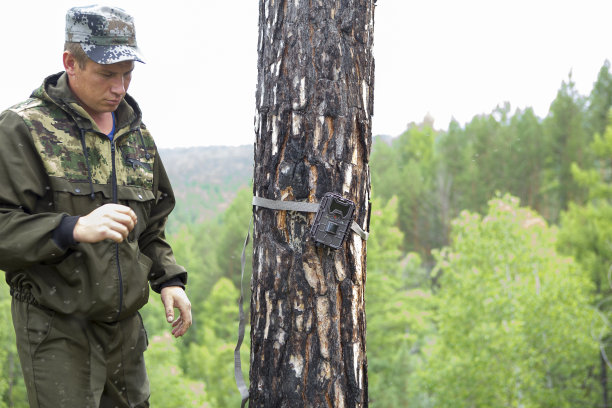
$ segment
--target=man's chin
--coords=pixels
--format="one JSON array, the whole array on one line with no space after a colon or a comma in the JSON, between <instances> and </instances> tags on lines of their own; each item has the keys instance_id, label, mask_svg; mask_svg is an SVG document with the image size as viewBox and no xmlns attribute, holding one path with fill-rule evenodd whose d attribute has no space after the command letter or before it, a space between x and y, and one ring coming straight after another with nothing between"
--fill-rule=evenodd
<instances>
[{"instance_id":1,"label":"man's chin","mask_svg":"<svg viewBox=\"0 0 612 408\"><path fill-rule=\"evenodd\" d=\"M117 101L107 101L104 103L105 111L110 112L114 112L118 107L121 101L121 100Z\"/></svg>"}]
</instances>

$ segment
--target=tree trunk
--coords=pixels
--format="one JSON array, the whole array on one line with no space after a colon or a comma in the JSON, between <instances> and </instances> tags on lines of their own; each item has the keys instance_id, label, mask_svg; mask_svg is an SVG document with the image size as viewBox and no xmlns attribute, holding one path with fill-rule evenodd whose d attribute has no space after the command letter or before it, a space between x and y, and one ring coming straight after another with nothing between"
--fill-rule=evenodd
<instances>
[{"instance_id":1,"label":"tree trunk","mask_svg":"<svg viewBox=\"0 0 612 408\"><path fill-rule=\"evenodd\" d=\"M260 0L258 73L254 183L254 195L275 200L319 202L326 192L335 192L356 203L355 220L365 230L369 214L370 179L368 163L371 145L371 119L373 112L374 61L372 55L374 0ZM366 244L357 234L351 233L341 248L336 250L315 246L308 233L315 214L255 208L254 245L251 309L251 336L250 407L363 407L368 405L365 304Z\"/></svg>"}]
</instances>

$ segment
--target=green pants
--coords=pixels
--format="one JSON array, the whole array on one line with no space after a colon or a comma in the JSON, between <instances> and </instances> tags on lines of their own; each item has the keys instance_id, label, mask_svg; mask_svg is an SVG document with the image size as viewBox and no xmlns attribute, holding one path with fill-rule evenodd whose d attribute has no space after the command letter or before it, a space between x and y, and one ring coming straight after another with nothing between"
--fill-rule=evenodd
<instances>
[{"instance_id":1,"label":"green pants","mask_svg":"<svg viewBox=\"0 0 612 408\"><path fill-rule=\"evenodd\" d=\"M143 353L147 347L147 337L139 314L116 323L91 322L72 316L58 314L31 304L13 299L12 304L12 314L18 350L31 408L110 408L149 407L149 385L146 372Z\"/></svg>"}]
</instances>

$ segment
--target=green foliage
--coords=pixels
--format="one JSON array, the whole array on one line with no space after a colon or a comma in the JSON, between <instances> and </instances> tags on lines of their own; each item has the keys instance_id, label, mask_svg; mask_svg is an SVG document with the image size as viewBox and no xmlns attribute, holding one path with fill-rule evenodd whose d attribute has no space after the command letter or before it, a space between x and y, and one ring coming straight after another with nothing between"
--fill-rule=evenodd
<instances>
[{"instance_id":1,"label":"green foliage","mask_svg":"<svg viewBox=\"0 0 612 408\"><path fill-rule=\"evenodd\" d=\"M237 325L233 324L237 316L237 301L239 296L239 292L230 279L224 278L220 278L215 284L208 298L203 302L197 306L196 315L198 319L206 328L203 338L206 343L206 335L213 335L215 340L220 340L225 343L236 341Z\"/></svg>"},{"instance_id":2,"label":"green foliage","mask_svg":"<svg viewBox=\"0 0 612 408\"><path fill-rule=\"evenodd\" d=\"M608 124L609 112L612 105L612 75L610 72L610 62L606 60L600 70L592 91L588 99L587 118L587 126L591 134L603 134Z\"/></svg>"},{"instance_id":3,"label":"green foliage","mask_svg":"<svg viewBox=\"0 0 612 408\"><path fill-rule=\"evenodd\" d=\"M421 265L421 260L417 253L408 254L403 260L402 254L398 249L402 241L402 232L397 228L398 208L398 199L394 196L386 205L382 205L382 199L374 199L370 226L372 231L368 243L368 283L366 287L366 300L368 320L367 341L369 345L368 358L370 403L374 407L387 407L412 406L414 400L410 398L416 393L409 378L422 362L422 357L415 352L422 348L426 336L431 333L431 292L420 288L426 274Z\"/></svg>"},{"instance_id":4,"label":"green foliage","mask_svg":"<svg viewBox=\"0 0 612 408\"><path fill-rule=\"evenodd\" d=\"M612 256L612 248L609 243L612 236L612 206L599 206L593 203L589 203L584 206L571 205L568 211L562 215L563 228L560 235L559 246L562 251L571 255L579 262L594 285L594 289L600 300L604 297L612 294L609 277L610 263Z\"/></svg>"},{"instance_id":5,"label":"green foliage","mask_svg":"<svg viewBox=\"0 0 612 408\"><path fill-rule=\"evenodd\" d=\"M399 262L403 253L400 250L403 239L403 234L397 225L398 211L398 201L397 197L391 198L384 206L382 200L375 197L372 201L372 212L370 221L371 239L368 243L368 266L370 270L374 269L395 275L400 267Z\"/></svg>"},{"instance_id":6,"label":"green foliage","mask_svg":"<svg viewBox=\"0 0 612 408\"><path fill-rule=\"evenodd\" d=\"M560 407L590 406L595 402L591 393L596 387L588 373L597 352L597 344L589 335L589 326L593 321L593 313L589 305L590 283L573 261L558 254L555 249L556 229L548 227L544 220L528 209L520 208L517 199L507 196L490 201L487 216L465 212L454 222L452 244L436 253L437 267L442 274L440 291L435 297L438 335L427 351L427 362L419 377L437 407L487 407L491 406Z\"/></svg>"},{"instance_id":7,"label":"green foliage","mask_svg":"<svg viewBox=\"0 0 612 408\"><path fill-rule=\"evenodd\" d=\"M406 236L405 247L408 251L418 251L425 254L442 243L439 239L436 226L439 222L437 204L435 197L435 175L436 165L434 151L435 132L428 124L421 127L413 126L400 136L394 144L398 155L398 167L395 172L404 183L402 187L395 193L399 198L399 227Z\"/></svg>"},{"instance_id":8,"label":"green foliage","mask_svg":"<svg viewBox=\"0 0 612 408\"><path fill-rule=\"evenodd\" d=\"M203 325L203 330L198 332L202 334L197 344L191 344L187 353L186 366L187 373L194 378L200 378L208 385L208 399L212 407L227 407L240 405L240 395L236 387L234 377L233 354L237 339L237 321L238 310L236 301L239 295L238 290L228 278L220 278L213 288L209 297L196 308L196 316L199 324ZM241 358L244 363L248 365L249 357L248 326L245 331L245 342L241 349ZM248 366L243 372L244 378L248 378Z\"/></svg>"},{"instance_id":9,"label":"green foliage","mask_svg":"<svg viewBox=\"0 0 612 408\"><path fill-rule=\"evenodd\" d=\"M238 324L238 310L237 301L239 297L240 258L251 215L251 192L245 188L240 190L226 211L218 218L197 224L183 225L169 237L177 262L185 266L189 273L187 291L191 301L194 323L184 338L178 340L167 338L172 328L165 320L164 308L157 294L152 293L150 301L141 311L149 336L157 339L153 347L164 348L174 355L170 361L161 360L149 350L146 354L152 387L157 371L162 379L162 374L171 371L175 372L177 380L183 378L189 386L190 397L203 395L209 408L240 406L240 396L234 382L233 367L233 351L237 340ZM242 360L246 366L243 375L248 379L249 343L247 326L245 342L241 349ZM252 251L250 245L247 249L246 287L250 276ZM248 312L249 296L245 290L245 306ZM202 382L206 387L205 394L200 392Z\"/></svg>"},{"instance_id":10,"label":"green foliage","mask_svg":"<svg viewBox=\"0 0 612 408\"><path fill-rule=\"evenodd\" d=\"M608 125L603 135L597 133L588 149L594 158L592 168L583 169L575 163L571 169L577 183L588 190L587 204L581 205L570 203L569 208L561 217L563 228L560 235L559 248L566 253L572 255L580 264L594 285L594 302L600 318L592 331L599 344L601 353L601 363L597 370L600 382L609 388L610 357L612 353L612 301L611 270L612 248L609 243L612 232L612 182L611 178L612 170L610 156L612 149L612 126ZM607 403L604 392L603 403Z\"/></svg>"},{"instance_id":11,"label":"green foliage","mask_svg":"<svg viewBox=\"0 0 612 408\"><path fill-rule=\"evenodd\" d=\"M556 98L551 105L549 115L544 122L544 129L549 148L546 188L548 203L550 210L550 220L556 222L560 213L568 208L570 202L582 203L585 197L585 193L572 177L571 170L573 163L577 163L581 166L586 165L589 161L586 149L593 135L588 133L585 128L584 98L578 94L570 73L567 83L563 82Z\"/></svg>"},{"instance_id":12,"label":"green foliage","mask_svg":"<svg viewBox=\"0 0 612 408\"><path fill-rule=\"evenodd\" d=\"M169 239L172 245L173 251L178 263L184 266L189 273L188 290L191 301L196 303L203 300L208 294L210 289L223 273L218 263L218 254L217 249L221 226L218 220L214 219L197 224L184 225L174 234ZM192 293L191 288L198 288Z\"/></svg>"},{"instance_id":13,"label":"green foliage","mask_svg":"<svg viewBox=\"0 0 612 408\"><path fill-rule=\"evenodd\" d=\"M240 286L241 257L243 246L250 221L252 217L252 190L249 188L243 188L237 192L236 197L222 216L221 227L219 234L215 237L218 241L217 246L217 261L223 276L228 278L233 281L236 286ZM252 265L252 251L246 251L245 275L250 277Z\"/></svg>"},{"instance_id":14,"label":"green foliage","mask_svg":"<svg viewBox=\"0 0 612 408\"><path fill-rule=\"evenodd\" d=\"M432 332L430 307L431 295L430 291L419 289L409 289L406 281L399 276L370 267L366 292L366 300L368 316L368 331L367 335L370 402L373 407L385 407L412 406L415 393L414 384L410 381L411 375L422 363L422 356L417 353L423 346L428 334ZM415 254L407 269L408 273L417 273L420 267L420 259Z\"/></svg>"},{"instance_id":15,"label":"green foliage","mask_svg":"<svg viewBox=\"0 0 612 408\"><path fill-rule=\"evenodd\" d=\"M543 207L541 188L543 182L546 159L548 153L544 136L544 131L540 121L536 116L532 108L528 108L523 111L518 110L511 119L509 124L510 128L509 135L511 142L509 148L509 158L502 158L508 160L509 164L506 176L507 189L500 188L501 191L506 190L520 199L523 204L531 208L545 212L547 210Z\"/></svg>"},{"instance_id":16,"label":"green foliage","mask_svg":"<svg viewBox=\"0 0 612 408\"><path fill-rule=\"evenodd\" d=\"M170 334L167 333L161 336L156 336L152 338L145 356L152 394L150 402L152 406L171 408L199 407L203 408L208 407L204 382L192 380L185 376L179 364L180 354Z\"/></svg>"},{"instance_id":17,"label":"green foliage","mask_svg":"<svg viewBox=\"0 0 612 408\"><path fill-rule=\"evenodd\" d=\"M439 193L440 206L443 211L441 215L446 224L457 214L449 213L454 209L474 209L474 192L478 184L478 174L479 168L476 163L473 143L456 121L452 121L446 134L440 138L437 148L437 153L440 157L439 179ZM448 231L444 231L443 235L448 235Z\"/></svg>"},{"instance_id":18,"label":"green foliage","mask_svg":"<svg viewBox=\"0 0 612 408\"><path fill-rule=\"evenodd\" d=\"M389 138L384 138L379 136L374 139L371 155L371 169L372 189L374 194L384 200L388 200L393 196L402 188L402 181L397 177L392 176L397 173L398 159L394 149Z\"/></svg>"}]
</instances>

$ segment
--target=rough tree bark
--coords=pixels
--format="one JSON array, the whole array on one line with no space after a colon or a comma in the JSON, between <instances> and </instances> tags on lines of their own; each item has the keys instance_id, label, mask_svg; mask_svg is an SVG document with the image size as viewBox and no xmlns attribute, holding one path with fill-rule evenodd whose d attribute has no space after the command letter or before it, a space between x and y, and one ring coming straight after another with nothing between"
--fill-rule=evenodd
<instances>
[{"instance_id":1,"label":"rough tree bark","mask_svg":"<svg viewBox=\"0 0 612 408\"><path fill-rule=\"evenodd\" d=\"M258 73L254 183L254 195L268 199L319 202L326 191L338 193L356 202L355 221L366 230L369 216L370 179L368 162L371 144L371 120L373 112L374 63L372 52L375 0L260 0ZM250 407L363 407L368 405L365 304L366 252L365 242L355 233L350 234L342 247L336 251L316 246L307 236L315 214L273 210L255 206L251 319Z\"/></svg>"}]
</instances>

